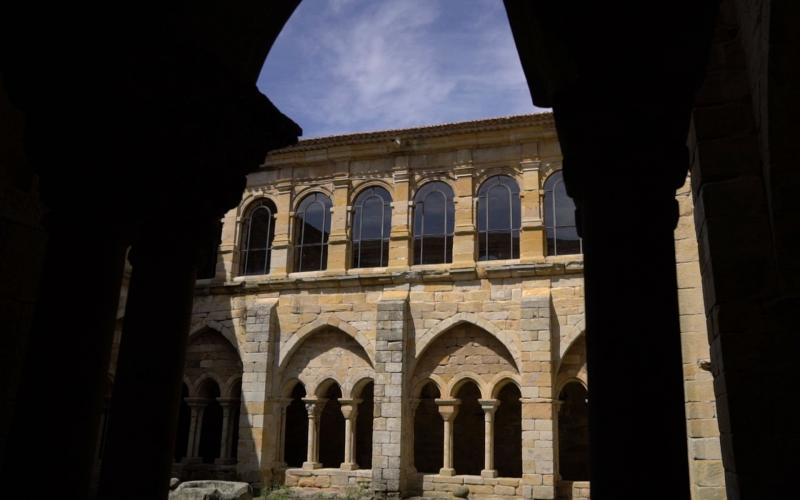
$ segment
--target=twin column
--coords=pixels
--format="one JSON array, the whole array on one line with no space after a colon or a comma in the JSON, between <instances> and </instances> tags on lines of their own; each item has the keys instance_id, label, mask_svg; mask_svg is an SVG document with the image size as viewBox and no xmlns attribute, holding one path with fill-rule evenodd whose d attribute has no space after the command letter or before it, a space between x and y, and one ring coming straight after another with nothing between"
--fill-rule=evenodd
<instances>
[{"instance_id":1,"label":"twin column","mask_svg":"<svg viewBox=\"0 0 800 500\"><path fill-rule=\"evenodd\" d=\"M190 420L189 435L185 457L188 462L201 462L200 451L200 439L204 412L211 400L204 398L189 397L184 399L190 409ZM232 398L216 398L222 408L223 415L220 455L214 462L221 464L231 463L232 449L237 443L232 442L234 427L239 422L234 422L232 417L234 406L239 404L239 400Z\"/></svg>"},{"instance_id":2,"label":"twin column","mask_svg":"<svg viewBox=\"0 0 800 500\"><path fill-rule=\"evenodd\" d=\"M461 401L457 399L437 399L436 403L444 423L443 450L443 466L438 474L445 476L452 476L456 473L453 463L453 438L454 422L457 415ZM494 467L494 415L499 404L498 400L491 399L478 401L484 412L484 468L481 472L481 476L490 478L497 477L497 471Z\"/></svg>"},{"instance_id":3,"label":"twin column","mask_svg":"<svg viewBox=\"0 0 800 500\"><path fill-rule=\"evenodd\" d=\"M323 398L303 399L308 415L308 432L307 459L301 466L305 469L314 469L319 468L323 465L319 462L319 437L320 416L327 400ZM358 468L355 458L356 430L356 421L358 410L358 404L363 400L357 399L339 399L342 413L345 419L345 434L344 459L339 468L343 470L354 470Z\"/></svg>"}]
</instances>

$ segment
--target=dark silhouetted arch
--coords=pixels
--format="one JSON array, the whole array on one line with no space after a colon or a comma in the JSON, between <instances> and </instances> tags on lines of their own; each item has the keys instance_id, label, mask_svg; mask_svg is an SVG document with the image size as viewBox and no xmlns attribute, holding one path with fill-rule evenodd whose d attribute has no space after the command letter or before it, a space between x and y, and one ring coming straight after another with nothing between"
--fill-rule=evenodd
<instances>
[{"instance_id":1,"label":"dark silhouetted arch","mask_svg":"<svg viewBox=\"0 0 800 500\"><path fill-rule=\"evenodd\" d=\"M306 391L302 383L298 382L293 388L290 396L292 400L287 407L285 415L284 460L289 467L300 467L307 457L308 425L308 416L303 399L306 395Z\"/></svg>"},{"instance_id":2,"label":"dark silhouetted arch","mask_svg":"<svg viewBox=\"0 0 800 500\"><path fill-rule=\"evenodd\" d=\"M558 440L559 470L561 479L579 481L589 480L589 444L588 421L588 397L586 389L579 382L569 382L562 389L559 396L560 404L558 416Z\"/></svg>"},{"instance_id":3,"label":"dark silhouetted arch","mask_svg":"<svg viewBox=\"0 0 800 500\"><path fill-rule=\"evenodd\" d=\"M319 460L323 467L330 468L338 468L344 460L345 420L341 410L341 405L339 401L342 395L340 387L336 383L332 383L328 388L323 397L327 399L320 415L319 432Z\"/></svg>"},{"instance_id":4,"label":"dark silhouetted arch","mask_svg":"<svg viewBox=\"0 0 800 500\"><path fill-rule=\"evenodd\" d=\"M522 439L520 391L514 383L507 383L499 392L497 396L499 404L494 417L495 426L494 433L494 464L500 477L522 477Z\"/></svg>"},{"instance_id":5,"label":"dark silhouetted arch","mask_svg":"<svg viewBox=\"0 0 800 500\"><path fill-rule=\"evenodd\" d=\"M479 387L476 383L470 381L463 384L455 396L461 402L454 421L453 438L453 461L456 474L464 474L479 475L484 465L484 412L479 403L481 395Z\"/></svg>"},{"instance_id":6,"label":"dark silhouetted arch","mask_svg":"<svg viewBox=\"0 0 800 500\"><path fill-rule=\"evenodd\" d=\"M439 390L434 382L430 381L423 387L419 396L420 400L414 415L414 465L418 472L431 473L438 473L443 465L443 421L435 400L441 396Z\"/></svg>"},{"instance_id":7,"label":"dark silhouetted arch","mask_svg":"<svg viewBox=\"0 0 800 500\"><path fill-rule=\"evenodd\" d=\"M222 437L223 413L222 408L217 399L220 395L220 390L216 382L212 378L207 378L202 384L199 391L199 396L207 399L208 403L203 410L202 421L202 425L200 435L198 453L204 463L214 463L214 460L220 457Z\"/></svg>"}]
</instances>

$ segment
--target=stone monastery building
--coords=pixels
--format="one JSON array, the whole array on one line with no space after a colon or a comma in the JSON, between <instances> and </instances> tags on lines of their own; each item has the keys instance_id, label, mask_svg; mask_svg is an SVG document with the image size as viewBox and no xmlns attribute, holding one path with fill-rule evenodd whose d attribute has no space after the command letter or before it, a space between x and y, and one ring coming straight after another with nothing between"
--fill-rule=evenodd
<instances>
[{"instance_id":1,"label":"stone monastery building","mask_svg":"<svg viewBox=\"0 0 800 500\"><path fill-rule=\"evenodd\" d=\"M536 114L427 127L310 139L269 155L260 171L250 175L241 203L222 220L220 248L197 283L173 471L182 478L238 478L266 488L273 484L341 490L354 485L393 496L417 495L447 497L464 484L473 498L494 495L531 499L589 498L587 406L592 391L586 367L581 243L574 224L574 205L564 190L559 146L551 114ZM724 498L724 487L702 295L689 187L678 193L682 213L676 237L692 491L694 498ZM654 398L659 394L631 394L620 380L619 398ZM608 224L625 224L625 214L608 214ZM608 196L626 196L609 185ZM627 419L646 419L648 415L619 415Z\"/></svg>"}]
</instances>

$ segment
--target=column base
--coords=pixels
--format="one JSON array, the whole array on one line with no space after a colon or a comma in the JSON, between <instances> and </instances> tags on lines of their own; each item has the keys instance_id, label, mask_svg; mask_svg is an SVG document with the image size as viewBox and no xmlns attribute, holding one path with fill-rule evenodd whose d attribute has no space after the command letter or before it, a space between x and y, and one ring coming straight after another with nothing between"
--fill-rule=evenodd
<instances>
[{"instance_id":1,"label":"column base","mask_svg":"<svg viewBox=\"0 0 800 500\"><path fill-rule=\"evenodd\" d=\"M444 476L454 476L455 474L455 469L453 468L441 468L439 472L439 475Z\"/></svg>"},{"instance_id":2,"label":"column base","mask_svg":"<svg viewBox=\"0 0 800 500\"><path fill-rule=\"evenodd\" d=\"M318 462L303 462L302 467L302 469L309 470L318 469L322 467L322 464Z\"/></svg>"},{"instance_id":3,"label":"column base","mask_svg":"<svg viewBox=\"0 0 800 500\"><path fill-rule=\"evenodd\" d=\"M214 460L214 464L217 465L234 465L237 463L237 459L231 458L218 458Z\"/></svg>"},{"instance_id":4,"label":"column base","mask_svg":"<svg viewBox=\"0 0 800 500\"><path fill-rule=\"evenodd\" d=\"M495 469L485 469L480 471L482 472L480 473L481 477L486 478L494 478L498 477L498 471Z\"/></svg>"},{"instance_id":5,"label":"column base","mask_svg":"<svg viewBox=\"0 0 800 500\"><path fill-rule=\"evenodd\" d=\"M203 462L203 461L202 457L186 457L182 459L181 463L184 464L199 464Z\"/></svg>"},{"instance_id":6,"label":"column base","mask_svg":"<svg viewBox=\"0 0 800 500\"><path fill-rule=\"evenodd\" d=\"M356 470L360 467L355 463L343 463L340 465L340 469L349 471Z\"/></svg>"}]
</instances>

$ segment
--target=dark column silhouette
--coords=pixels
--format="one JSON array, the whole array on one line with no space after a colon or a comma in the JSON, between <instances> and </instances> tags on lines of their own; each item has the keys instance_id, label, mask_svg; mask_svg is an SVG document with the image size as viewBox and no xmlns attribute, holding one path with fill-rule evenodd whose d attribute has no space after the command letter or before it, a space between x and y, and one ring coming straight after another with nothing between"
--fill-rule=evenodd
<instances>
[{"instance_id":1,"label":"dark column silhouette","mask_svg":"<svg viewBox=\"0 0 800 500\"><path fill-rule=\"evenodd\" d=\"M636 498L647 489L651 497L674 500L690 498L673 232L678 218L675 190L683 184L690 164L686 144L694 95L704 73L718 1L672 2L656 16L649 10L653 5L610 4L574 5L506 0L505 4L534 104L552 107L564 159L563 171L568 194L575 200L578 230L583 239L588 369L592 395L589 403L592 498ZM620 464L625 464L626 474L619 474ZM608 149L623 145L611 156ZM648 487L655 479L657 490Z\"/></svg>"}]
</instances>

